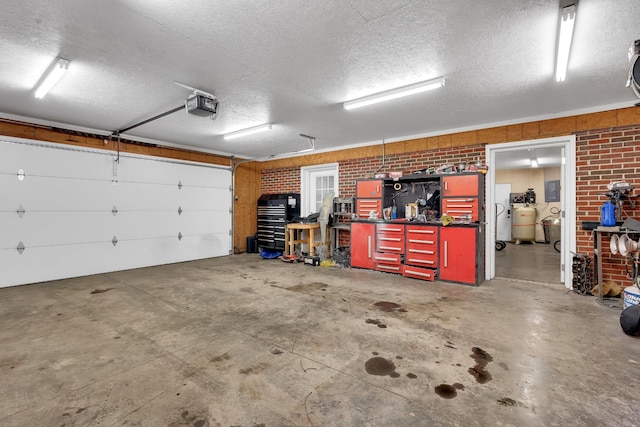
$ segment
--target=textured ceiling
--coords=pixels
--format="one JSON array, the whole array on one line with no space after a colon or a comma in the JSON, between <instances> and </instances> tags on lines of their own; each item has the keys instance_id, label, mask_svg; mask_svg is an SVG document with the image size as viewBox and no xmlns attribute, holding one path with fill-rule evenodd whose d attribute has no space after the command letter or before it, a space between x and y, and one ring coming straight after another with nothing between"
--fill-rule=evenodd
<instances>
[{"instance_id":1,"label":"textured ceiling","mask_svg":"<svg viewBox=\"0 0 640 427\"><path fill-rule=\"evenodd\" d=\"M93 129L108 134L180 106L191 92L173 83L180 82L215 94L220 102L218 118L214 121L180 111L129 131L125 137L241 157L262 158L308 148L308 141L298 134L314 135L318 151L518 121L629 106L638 100L625 85L628 71L627 51L633 40L640 38L640 3L636 0L580 0L566 82L558 83L553 76L559 11L558 1L532 0L380 0L322 0L303 2L298 0L213 2L209 0L115 0L107 2L88 2L84 0L25 0L4 4L0 20L0 111L1 116ZM416 96L351 111L343 110L342 102L392 88L441 76L446 78L446 87ZM71 60L69 71L43 100L33 98L34 86L57 55ZM272 131L225 142L223 134L268 122L273 123Z\"/></svg>"}]
</instances>

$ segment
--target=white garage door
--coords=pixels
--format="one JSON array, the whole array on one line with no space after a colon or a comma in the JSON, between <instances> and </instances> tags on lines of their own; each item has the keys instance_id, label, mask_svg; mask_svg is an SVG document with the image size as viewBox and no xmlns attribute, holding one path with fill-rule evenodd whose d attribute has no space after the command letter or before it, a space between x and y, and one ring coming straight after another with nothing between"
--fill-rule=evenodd
<instances>
[{"instance_id":1,"label":"white garage door","mask_svg":"<svg viewBox=\"0 0 640 427\"><path fill-rule=\"evenodd\" d=\"M231 169L196 163L165 160L151 157L117 153L4 137L0 137L0 287L10 286L148 266L227 255L231 254Z\"/></svg>"}]
</instances>

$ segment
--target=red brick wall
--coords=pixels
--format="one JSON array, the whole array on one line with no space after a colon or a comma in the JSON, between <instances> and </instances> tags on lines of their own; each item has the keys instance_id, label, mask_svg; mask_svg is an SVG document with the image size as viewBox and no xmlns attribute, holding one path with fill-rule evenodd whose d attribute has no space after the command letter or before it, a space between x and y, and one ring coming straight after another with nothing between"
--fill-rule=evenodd
<instances>
[{"instance_id":1,"label":"red brick wall","mask_svg":"<svg viewBox=\"0 0 640 427\"><path fill-rule=\"evenodd\" d=\"M485 145L473 145L475 146L438 149L419 152L387 155L382 168L382 155L373 157L344 160L339 162L339 192L341 197L355 197L355 183L357 179L372 178L375 172L401 171L406 174L417 170L449 164L476 162L484 163ZM300 166L288 168L281 168L262 171L262 194L290 193L300 193Z\"/></svg>"},{"instance_id":2,"label":"red brick wall","mask_svg":"<svg viewBox=\"0 0 640 427\"><path fill-rule=\"evenodd\" d=\"M370 178L377 172L401 171L406 174L422 169L432 167L436 168L445 164L452 164L476 162L484 162L485 149L483 144L474 146L438 149L419 152L386 155L383 167L382 160L382 155L374 157L351 159L339 162L339 191L340 197L355 197L355 184L357 179ZM262 171L262 184L263 194L272 194L293 192L300 193L300 166L290 168L282 168ZM349 246L349 233L341 232L339 236L339 246Z\"/></svg>"},{"instance_id":3,"label":"red brick wall","mask_svg":"<svg viewBox=\"0 0 640 427\"><path fill-rule=\"evenodd\" d=\"M261 184L262 190L262 194L300 193L301 186L300 177L300 167L293 167L291 168L284 168L268 170L263 170Z\"/></svg>"},{"instance_id":4,"label":"red brick wall","mask_svg":"<svg viewBox=\"0 0 640 427\"><path fill-rule=\"evenodd\" d=\"M485 150L485 145L474 145L474 146L440 149L391 155L385 156L385 164L382 168L382 156L348 160L339 162L339 175L340 186L339 190L341 197L355 197L355 184L357 179L370 178L377 172L401 171L406 174L419 170L431 167L439 167L445 164L453 164L475 162L480 162L484 164Z\"/></svg>"},{"instance_id":5,"label":"red brick wall","mask_svg":"<svg viewBox=\"0 0 640 427\"><path fill-rule=\"evenodd\" d=\"M640 194L640 130L640 126L629 126L625 127L609 128L576 133L576 184L577 252L591 255L593 252L593 238L590 231L582 230L582 221L600 221L601 206L608 200L606 187L610 182L624 180L635 187L633 194ZM610 234L602 234L603 251L603 279L615 281L626 286L632 284L625 272L626 259L618 255L611 255L609 247ZM631 218L640 219L640 200L638 200L638 206L632 209L628 200L623 203L622 219ZM634 241L639 238L636 234Z\"/></svg>"}]
</instances>

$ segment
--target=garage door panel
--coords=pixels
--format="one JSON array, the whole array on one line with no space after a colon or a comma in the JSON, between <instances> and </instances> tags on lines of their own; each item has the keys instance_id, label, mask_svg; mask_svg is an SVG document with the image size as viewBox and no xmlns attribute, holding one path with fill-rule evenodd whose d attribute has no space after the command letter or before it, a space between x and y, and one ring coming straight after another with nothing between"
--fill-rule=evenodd
<instances>
[{"instance_id":1,"label":"garage door panel","mask_svg":"<svg viewBox=\"0 0 640 427\"><path fill-rule=\"evenodd\" d=\"M23 171L25 182L35 177L45 177L96 180L110 180L114 156L113 152L96 150L87 150L72 146L56 145L27 140L21 140L13 138L2 137L0 141L0 150L3 154L0 158L0 170L16 175L19 169ZM87 162L87 156L90 152L91 160Z\"/></svg>"},{"instance_id":2,"label":"garage door panel","mask_svg":"<svg viewBox=\"0 0 640 427\"><path fill-rule=\"evenodd\" d=\"M92 181L73 179L64 179L45 177L28 177L22 182L9 184L15 189L15 195L10 200L12 204L11 208L17 209L18 206L22 206L26 212L89 211L100 211L109 212L113 209L112 201L116 192L110 182L100 181Z\"/></svg>"}]
</instances>

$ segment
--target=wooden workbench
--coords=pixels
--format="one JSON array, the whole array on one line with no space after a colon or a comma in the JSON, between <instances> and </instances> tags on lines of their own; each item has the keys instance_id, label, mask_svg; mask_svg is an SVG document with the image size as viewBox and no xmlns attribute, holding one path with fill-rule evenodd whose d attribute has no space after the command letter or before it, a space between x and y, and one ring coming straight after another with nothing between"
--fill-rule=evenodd
<instances>
[{"instance_id":1,"label":"wooden workbench","mask_svg":"<svg viewBox=\"0 0 640 427\"><path fill-rule=\"evenodd\" d=\"M316 256L316 247L326 245L327 249L326 256L329 257L331 247L329 227L328 226L325 234L326 241L315 241L316 230L320 231L320 223L316 222L317 223L290 223L286 225L285 242L285 254L290 255L295 254L295 245L300 244L307 244L309 255Z\"/></svg>"}]
</instances>

